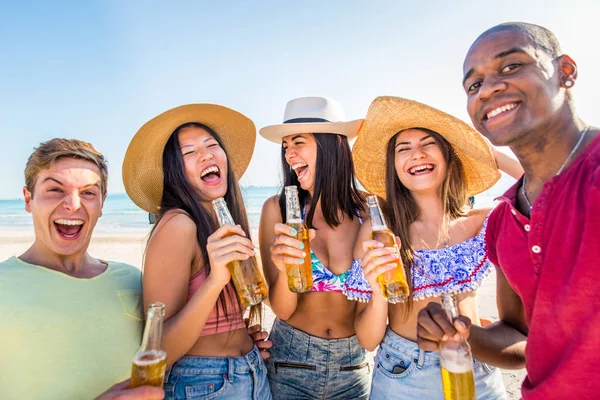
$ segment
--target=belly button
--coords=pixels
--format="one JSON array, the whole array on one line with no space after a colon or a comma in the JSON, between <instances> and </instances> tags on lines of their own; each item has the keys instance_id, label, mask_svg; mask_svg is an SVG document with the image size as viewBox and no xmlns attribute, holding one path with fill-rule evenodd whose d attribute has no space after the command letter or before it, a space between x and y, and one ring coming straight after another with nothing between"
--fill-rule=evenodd
<instances>
[{"instance_id":1,"label":"belly button","mask_svg":"<svg viewBox=\"0 0 600 400\"><path fill-rule=\"evenodd\" d=\"M327 337L331 337L332 336L333 330L331 329L327 329L326 331L326 335Z\"/></svg>"}]
</instances>

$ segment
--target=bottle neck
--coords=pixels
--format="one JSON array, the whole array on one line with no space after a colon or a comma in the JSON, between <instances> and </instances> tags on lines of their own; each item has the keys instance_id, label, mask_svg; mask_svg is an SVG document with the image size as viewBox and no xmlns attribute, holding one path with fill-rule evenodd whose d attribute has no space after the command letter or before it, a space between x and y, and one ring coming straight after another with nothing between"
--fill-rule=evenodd
<instances>
[{"instance_id":1,"label":"bottle neck","mask_svg":"<svg viewBox=\"0 0 600 400\"><path fill-rule=\"evenodd\" d=\"M374 204L376 205L369 205L369 209L371 221L371 226L372 226L374 230L380 230L387 229L387 226L384 219L380 208L378 204Z\"/></svg>"},{"instance_id":2,"label":"bottle neck","mask_svg":"<svg viewBox=\"0 0 600 400\"><path fill-rule=\"evenodd\" d=\"M302 216L297 189L294 187L290 189L286 187L285 196L286 194L286 222L296 222L302 220Z\"/></svg>"},{"instance_id":3,"label":"bottle neck","mask_svg":"<svg viewBox=\"0 0 600 400\"><path fill-rule=\"evenodd\" d=\"M227 224L231 225L235 225L235 224L224 199L220 198L213 201L213 207L215 212L220 226Z\"/></svg>"},{"instance_id":4,"label":"bottle neck","mask_svg":"<svg viewBox=\"0 0 600 400\"><path fill-rule=\"evenodd\" d=\"M161 310L157 309L150 308L148 312L148 316L146 321L142 340L141 349L143 351L162 350L162 337L163 319Z\"/></svg>"},{"instance_id":5,"label":"bottle neck","mask_svg":"<svg viewBox=\"0 0 600 400\"><path fill-rule=\"evenodd\" d=\"M458 313L454 299L452 295L446 293L442 294L441 299L442 305L445 311L448 318L452 321L458 317Z\"/></svg>"}]
</instances>

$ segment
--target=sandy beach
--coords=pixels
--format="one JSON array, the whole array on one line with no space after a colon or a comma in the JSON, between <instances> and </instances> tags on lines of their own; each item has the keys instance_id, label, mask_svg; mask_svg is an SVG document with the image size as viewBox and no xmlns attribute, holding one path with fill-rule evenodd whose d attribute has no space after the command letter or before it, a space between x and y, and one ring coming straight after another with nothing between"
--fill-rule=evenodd
<instances>
[{"instance_id":1,"label":"sandy beach","mask_svg":"<svg viewBox=\"0 0 600 400\"><path fill-rule=\"evenodd\" d=\"M141 267L143 251L145 246L146 234L142 233L112 234L108 233L95 233L90 246L90 254L100 259L124 262ZM33 240L33 232L28 230L5 230L0 230L0 260L23 253L31 244ZM492 320L497 319L497 313L495 299L495 274L491 274L479 292L480 317ZM525 370L502 370L503 376L509 399L519 399L520 387L525 374ZM274 315L267 306L264 321L265 328L269 331L274 319Z\"/></svg>"}]
</instances>

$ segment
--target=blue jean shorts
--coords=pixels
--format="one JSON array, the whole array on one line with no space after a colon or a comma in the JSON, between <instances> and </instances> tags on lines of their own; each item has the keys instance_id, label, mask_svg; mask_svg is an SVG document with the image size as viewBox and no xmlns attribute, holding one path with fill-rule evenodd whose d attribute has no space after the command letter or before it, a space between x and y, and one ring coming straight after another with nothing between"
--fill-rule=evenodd
<instances>
[{"instance_id":1,"label":"blue jean shorts","mask_svg":"<svg viewBox=\"0 0 600 400\"><path fill-rule=\"evenodd\" d=\"M372 400L390 399L394 398L432 400L444 400L438 352L430 352L419 349L416 343L403 338L392 331L388 328L375 358L375 364L370 396ZM476 395L478 400L506 400L507 396L500 371L493 367L478 361L474 361L474 375Z\"/></svg>"},{"instance_id":2,"label":"blue jean shorts","mask_svg":"<svg viewBox=\"0 0 600 400\"><path fill-rule=\"evenodd\" d=\"M271 356L266 362L271 390L274 399L367 399L370 387L371 367L367 357L367 352L358 343L357 336L341 339L325 339L313 336L292 327L276 318L270 334L270 340L274 343L271 352Z\"/></svg>"},{"instance_id":3,"label":"blue jean shorts","mask_svg":"<svg viewBox=\"0 0 600 400\"><path fill-rule=\"evenodd\" d=\"M166 400L216 399L249 400L268 400L272 398L266 374L266 369L259 350L255 347L247 355L238 357L211 357L185 356L178 360L166 373L164 387Z\"/></svg>"}]
</instances>

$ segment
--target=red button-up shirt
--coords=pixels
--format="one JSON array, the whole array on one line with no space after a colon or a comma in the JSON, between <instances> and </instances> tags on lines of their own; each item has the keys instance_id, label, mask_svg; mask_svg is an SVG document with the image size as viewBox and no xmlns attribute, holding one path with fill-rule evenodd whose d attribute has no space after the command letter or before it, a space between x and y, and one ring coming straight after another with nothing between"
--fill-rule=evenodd
<instances>
[{"instance_id":1,"label":"red button-up shirt","mask_svg":"<svg viewBox=\"0 0 600 400\"><path fill-rule=\"evenodd\" d=\"M516 208L517 192L521 185L521 180L507 191L490 217L487 228L486 241L489 259L504 272L511 286L520 297L524 305L529 332L526 353L527 375L522 387L523 400L570 399L600 399L600 353L600 136L598 136L572 164L559 175L545 183L542 191L533 205L530 219L521 214Z\"/></svg>"}]
</instances>

